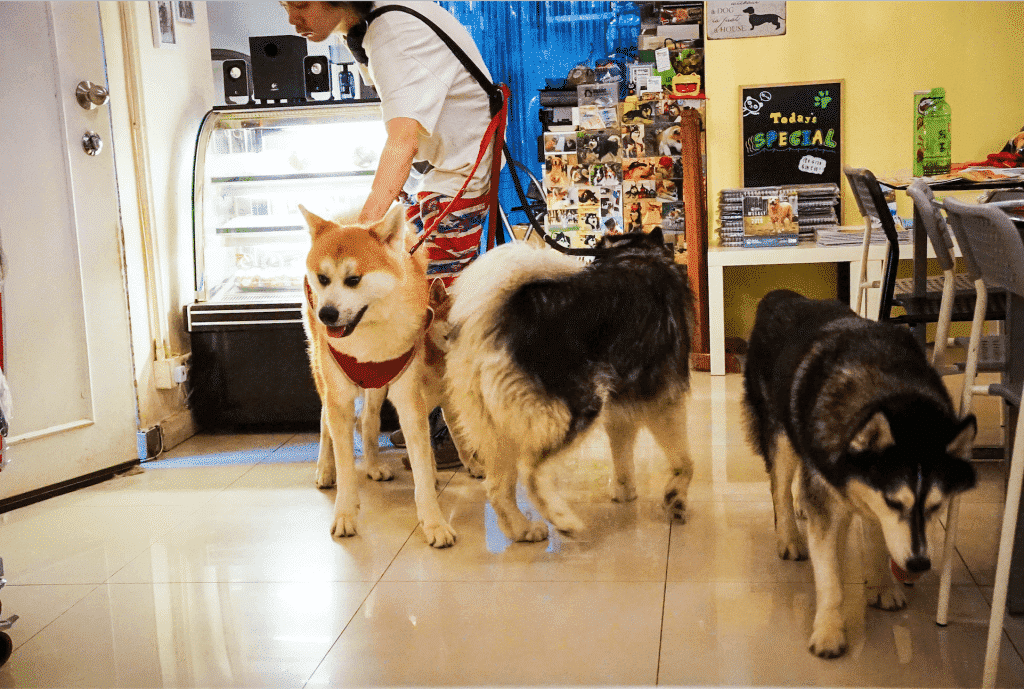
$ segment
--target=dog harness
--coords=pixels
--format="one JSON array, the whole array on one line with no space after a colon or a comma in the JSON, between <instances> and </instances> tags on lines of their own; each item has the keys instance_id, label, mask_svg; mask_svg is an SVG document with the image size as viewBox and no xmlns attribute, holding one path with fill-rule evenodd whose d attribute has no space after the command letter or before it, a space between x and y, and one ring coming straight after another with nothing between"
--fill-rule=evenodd
<instances>
[{"instance_id":1,"label":"dog harness","mask_svg":"<svg viewBox=\"0 0 1024 689\"><path fill-rule=\"evenodd\" d=\"M403 354L393 359L382 361L361 362L351 356L337 350L328 342L328 347L333 357L343 373L351 382L363 389L377 389L387 386L401 375L413 360L417 350L425 338L425 334L433 319L433 310L428 308L424 325L413 346ZM311 286L306 278L304 283L307 300L312 315L316 311Z\"/></svg>"},{"instance_id":2,"label":"dog harness","mask_svg":"<svg viewBox=\"0 0 1024 689\"><path fill-rule=\"evenodd\" d=\"M414 253L436 229L442 220L451 212L462 208L459 204L470 181L476 172L488 148L492 147L492 162L489 192L487 196L489 204L488 233L487 250L494 248L496 241L499 214L498 201L498 191L507 115L507 106L511 91L506 85L489 81L482 70L471 60L457 43L429 19L413 9L403 6L387 5L373 9L363 21L351 28L346 35L346 44L355 59L364 66L370 61L362 45L362 41L370 22L382 13L390 11L401 11L418 18L431 28L449 48L467 70L478 82L488 96L492 118L481 142L477 159L464 184L442 213L438 215L430 227L426 227L409 253Z\"/></svg>"}]
</instances>

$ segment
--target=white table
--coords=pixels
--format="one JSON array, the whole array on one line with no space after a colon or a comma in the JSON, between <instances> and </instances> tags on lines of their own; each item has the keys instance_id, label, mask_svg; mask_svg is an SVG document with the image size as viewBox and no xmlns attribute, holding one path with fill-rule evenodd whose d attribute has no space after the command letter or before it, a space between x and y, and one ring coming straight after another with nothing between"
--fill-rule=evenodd
<instances>
[{"instance_id":1,"label":"white table","mask_svg":"<svg viewBox=\"0 0 1024 689\"><path fill-rule=\"evenodd\" d=\"M860 265L863 249L861 244L831 247L821 247L811 241L796 246L759 248L729 247L709 247L707 260L708 270L710 374L724 376L726 363L724 321L725 267L744 266L831 263L850 263L850 298L855 301L860 279ZM870 245L868 260L868 280L881 280L882 268L887 246L883 243ZM879 306L877 289L869 292L868 314L877 314ZM911 255L907 244L907 258Z\"/></svg>"}]
</instances>

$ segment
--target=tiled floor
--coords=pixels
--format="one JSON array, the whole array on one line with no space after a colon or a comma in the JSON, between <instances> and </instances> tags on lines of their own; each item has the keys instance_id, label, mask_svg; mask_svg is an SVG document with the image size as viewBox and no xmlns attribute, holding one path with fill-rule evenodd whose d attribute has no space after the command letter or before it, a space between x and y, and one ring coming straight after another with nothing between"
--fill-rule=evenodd
<instances>
[{"instance_id":1,"label":"tiled floor","mask_svg":"<svg viewBox=\"0 0 1024 689\"><path fill-rule=\"evenodd\" d=\"M15 653L0 671L0 685L26 687L289 687L436 685L678 685L966 687L980 684L1003 486L1000 466L982 466L982 486L965 500L950 625L942 630L933 623L938 578L931 573L909 591L910 608L894 613L864 608L859 536L852 536L845 566L850 652L840 660L819 660L805 650L813 613L814 592L810 564L779 561L775 553L771 505L763 467L746 446L740 406L741 378L695 373L689 423L696 472L687 524L670 524L658 506L659 469L664 461L644 434L638 452L641 499L623 506L606 498L609 461L606 441L599 432L566 470L562 481L591 527L585 538L510 545L498 530L481 484L463 472L442 474L441 504L460 536L455 547L431 550L416 526L411 477L392 453L398 476L392 483L362 482L360 536L338 541L328 535L334 493L314 488L315 435L197 436L136 474L0 515L0 549L9 583L1 595L4 615L21 615L11 632ZM1024 686L1024 620L1008 618L1001 653L1000 686Z\"/></svg>"}]
</instances>

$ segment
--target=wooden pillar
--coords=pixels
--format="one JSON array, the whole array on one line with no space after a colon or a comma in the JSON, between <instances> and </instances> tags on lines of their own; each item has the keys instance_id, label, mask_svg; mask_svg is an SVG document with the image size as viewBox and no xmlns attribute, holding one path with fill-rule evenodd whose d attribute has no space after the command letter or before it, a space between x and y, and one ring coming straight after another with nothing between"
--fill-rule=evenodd
<instances>
[{"instance_id":1,"label":"wooden pillar","mask_svg":"<svg viewBox=\"0 0 1024 689\"><path fill-rule=\"evenodd\" d=\"M710 371L708 311L708 273L707 269L708 227L706 201L706 188L703 166L703 152L701 142L701 132L702 126L700 114L697 110L683 110L680 126L681 134L683 177L683 196L685 217L686 261L689 282L694 298L695 314L691 357L694 370Z\"/></svg>"}]
</instances>

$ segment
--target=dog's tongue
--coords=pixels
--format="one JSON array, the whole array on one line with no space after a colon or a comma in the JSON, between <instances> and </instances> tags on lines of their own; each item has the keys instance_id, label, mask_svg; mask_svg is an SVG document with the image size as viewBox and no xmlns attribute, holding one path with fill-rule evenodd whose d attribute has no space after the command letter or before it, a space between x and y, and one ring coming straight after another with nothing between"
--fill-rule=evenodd
<instances>
[{"instance_id":1,"label":"dog's tongue","mask_svg":"<svg viewBox=\"0 0 1024 689\"><path fill-rule=\"evenodd\" d=\"M352 323L345 326L328 326L327 330L329 337L342 338L351 334L354 330L356 324Z\"/></svg>"},{"instance_id":2,"label":"dog's tongue","mask_svg":"<svg viewBox=\"0 0 1024 689\"><path fill-rule=\"evenodd\" d=\"M902 569L894 560L890 559L890 564L891 570L896 579L903 583L912 583L919 579L921 575L920 573L912 573Z\"/></svg>"}]
</instances>

